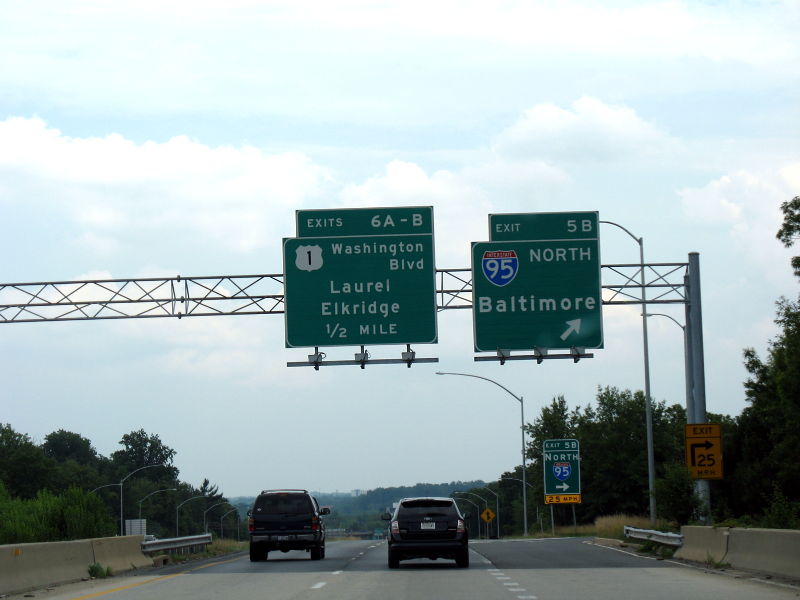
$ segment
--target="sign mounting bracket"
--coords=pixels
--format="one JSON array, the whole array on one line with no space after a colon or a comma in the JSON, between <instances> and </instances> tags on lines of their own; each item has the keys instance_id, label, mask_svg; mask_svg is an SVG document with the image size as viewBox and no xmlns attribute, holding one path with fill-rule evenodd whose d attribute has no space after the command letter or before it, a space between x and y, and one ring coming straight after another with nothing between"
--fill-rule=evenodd
<instances>
[{"instance_id":1,"label":"sign mounting bracket","mask_svg":"<svg viewBox=\"0 0 800 600\"><path fill-rule=\"evenodd\" d=\"M410 344L406 344L406 350L401 353L401 358L373 359L364 345L360 346L360 352L355 353L353 360L326 360L326 353L320 352L318 347L315 347L315 353L307 355L307 361L291 362L287 362L287 367L313 367L316 371L322 366L331 366L356 365L363 369L368 365L401 364L405 364L409 368L416 363L438 363L440 359L435 357L429 358L417 357L416 352L412 350Z\"/></svg>"}]
</instances>

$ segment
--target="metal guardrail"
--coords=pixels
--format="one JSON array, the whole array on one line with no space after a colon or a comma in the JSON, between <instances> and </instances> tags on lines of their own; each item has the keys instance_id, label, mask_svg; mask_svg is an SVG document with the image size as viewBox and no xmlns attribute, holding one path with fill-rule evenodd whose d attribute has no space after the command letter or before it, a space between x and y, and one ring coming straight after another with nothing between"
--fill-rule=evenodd
<instances>
[{"instance_id":1,"label":"metal guardrail","mask_svg":"<svg viewBox=\"0 0 800 600\"><path fill-rule=\"evenodd\" d=\"M666 532L662 532L654 530L640 529L628 526L624 526L624 532L625 536L635 539L640 539L654 542L666 545L680 547L683 543L683 536L680 534Z\"/></svg>"},{"instance_id":2,"label":"metal guardrail","mask_svg":"<svg viewBox=\"0 0 800 600\"><path fill-rule=\"evenodd\" d=\"M199 535L155 540L151 541L142 541L141 546L142 552L146 554L151 554L157 552L179 550L187 549L199 546L204 546L212 542L212 534L203 534Z\"/></svg>"}]
</instances>

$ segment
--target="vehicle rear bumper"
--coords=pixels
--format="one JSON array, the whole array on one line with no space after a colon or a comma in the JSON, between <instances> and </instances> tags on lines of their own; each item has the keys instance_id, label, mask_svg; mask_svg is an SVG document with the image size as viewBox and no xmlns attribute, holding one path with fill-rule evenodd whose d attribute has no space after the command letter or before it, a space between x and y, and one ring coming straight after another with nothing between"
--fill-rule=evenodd
<instances>
[{"instance_id":1,"label":"vehicle rear bumper","mask_svg":"<svg viewBox=\"0 0 800 600\"><path fill-rule=\"evenodd\" d=\"M467 549L467 539L461 540L440 540L428 542L420 541L411 541L393 540L389 545L389 550L394 553L400 558L413 558L417 557L436 558L455 558L457 554Z\"/></svg>"},{"instance_id":2,"label":"vehicle rear bumper","mask_svg":"<svg viewBox=\"0 0 800 600\"><path fill-rule=\"evenodd\" d=\"M303 534L298 534L282 533L278 534L258 533L253 533L250 537L250 542L274 542L278 544L286 542L292 543L293 542L309 543L318 542L324 539L321 535L313 533Z\"/></svg>"}]
</instances>

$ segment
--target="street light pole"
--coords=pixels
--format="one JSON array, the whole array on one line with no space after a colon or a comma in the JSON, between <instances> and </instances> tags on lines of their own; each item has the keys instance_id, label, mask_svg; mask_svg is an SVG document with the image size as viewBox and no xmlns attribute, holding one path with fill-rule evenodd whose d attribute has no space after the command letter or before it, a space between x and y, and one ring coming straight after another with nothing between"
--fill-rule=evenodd
<instances>
[{"instance_id":1,"label":"street light pole","mask_svg":"<svg viewBox=\"0 0 800 600\"><path fill-rule=\"evenodd\" d=\"M685 377L685 387L687 422L691 422L693 416L695 412L694 406L691 362L690 358L688 334L687 328L669 314L661 313L646 313L646 317L659 316L666 317L676 324L683 331Z\"/></svg>"},{"instance_id":2,"label":"street light pole","mask_svg":"<svg viewBox=\"0 0 800 600\"><path fill-rule=\"evenodd\" d=\"M120 480L119 484L120 504L120 536L124 536L124 524L123 501L123 484L125 480L126 480L134 474L142 470L149 468L161 466L166 466L162 463L157 464L147 465L134 470L130 473Z\"/></svg>"},{"instance_id":3,"label":"street light pole","mask_svg":"<svg viewBox=\"0 0 800 600\"><path fill-rule=\"evenodd\" d=\"M520 403L522 449L521 447L522 459L522 483L523 515L524 537L528 535L527 497L526 480L526 459L525 436L524 403L522 396L517 396L500 383L488 378L472 374L449 372L436 372L437 375L454 375L477 378L493 383L505 391L513 397Z\"/></svg>"},{"instance_id":4,"label":"street light pole","mask_svg":"<svg viewBox=\"0 0 800 600\"><path fill-rule=\"evenodd\" d=\"M479 498L483 503L484 501L485 509L488 508L488 504L487 500L483 497L477 494L471 492L463 491L456 491L452 493L464 494L468 494L475 497ZM489 538L488 529L488 522L486 522L484 527L485 535L487 539ZM480 526L480 519L479 521L479 528ZM480 512L479 515L480 517Z\"/></svg>"},{"instance_id":5,"label":"street light pole","mask_svg":"<svg viewBox=\"0 0 800 600\"><path fill-rule=\"evenodd\" d=\"M176 491L176 488L167 488L163 489L159 489L148 494L144 497L138 501L139 509L139 520L141 520L141 514L142 502L151 496L157 493L167 491Z\"/></svg>"},{"instance_id":6,"label":"street light pole","mask_svg":"<svg viewBox=\"0 0 800 600\"><path fill-rule=\"evenodd\" d=\"M646 309L646 284L642 237L637 237L626 228L619 224L611 221L598 221L602 223L613 225L624 231L639 245L640 264L641 305L644 361L645 399L648 475L649 510L651 525L656 523L655 470L652 413L650 385L649 348Z\"/></svg>"},{"instance_id":7,"label":"street light pole","mask_svg":"<svg viewBox=\"0 0 800 600\"><path fill-rule=\"evenodd\" d=\"M176 506L176 537L180 537L179 534L179 509L185 504L194 499L207 497L201 493L201 495L197 495L189 498Z\"/></svg>"},{"instance_id":8,"label":"street light pole","mask_svg":"<svg viewBox=\"0 0 800 600\"><path fill-rule=\"evenodd\" d=\"M477 505L473 502L467 499L461 498L455 498L456 502L461 501L467 502L468 503L472 505L476 509L476 515L478 518L477 522L478 526L478 539L480 539L480 517L477 513L480 510L478 505Z\"/></svg>"},{"instance_id":9,"label":"street light pole","mask_svg":"<svg viewBox=\"0 0 800 600\"><path fill-rule=\"evenodd\" d=\"M208 533L206 516L209 511L218 506L224 505L229 503L225 501L214 504L210 507L209 507L204 511L203 520L203 527L204 533Z\"/></svg>"},{"instance_id":10,"label":"street light pole","mask_svg":"<svg viewBox=\"0 0 800 600\"><path fill-rule=\"evenodd\" d=\"M229 514L233 512L239 510L236 508L234 508L229 511L223 514L220 518L220 539L224 538L223 537L223 519ZM238 520L238 516L237 514L237 518Z\"/></svg>"},{"instance_id":11,"label":"street light pole","mask_svg":"<svg viewBox=\"0 0 800 600\"><path fill-rule=\"evenodd\" d=\"M536 488L530 483L518 478L508 477L501 477L500 480L511 480L521 482L532 489ZM536 519L540 526L540 530L543 534L543 526L538 507L538 504L535 505L536 511Z\"/></svg>"}]
</instances>

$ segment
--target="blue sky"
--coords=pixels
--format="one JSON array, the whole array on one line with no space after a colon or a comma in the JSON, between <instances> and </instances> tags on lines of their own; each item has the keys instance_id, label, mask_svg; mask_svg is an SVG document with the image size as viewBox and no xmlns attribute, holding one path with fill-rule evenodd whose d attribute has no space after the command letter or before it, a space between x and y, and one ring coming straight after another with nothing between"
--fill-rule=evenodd
<instances>
[{"instance_id":1,"label":"blue sky","mask_svg":"<svg viewBox=\"0 0 800 600\"><path fill-rule=\"evenodd\" d=\"M643 237L647 262L682 262L692 250L701 254L708 410L735 415L744 407L742 348L764 351L774 334L774 301L798 293L788 262L792 253L777 242L781 203L800 193L797 10L796 2L573 2L74 2L0 3L0 281L19 282L182 275L189 276L281 272L281 238L294 236L294 210L339 207L434 206L437 267L468 267L470 242L486 240L489 213L594 210ZM439 345L417 348L419 355L440 357L439 366L308 369L286 369L285 362L304 359L305 351L283 349L283 320L279 316L5 325L0 332L1 420L39 440L58 427L80 432L108 455L124 433L142 427L176 449L182 477L197 483L207 476L231 496L267 487L306 487L328 491L462 479L493 478L519 462L518 412L514 400L489 384L433 375L436 370L469 372L496 379L523 397L530 420L558 393L574 406L592 402L598 385L643 389L640 316L637 308L607 307L604 313L605 348L588 361L497 365L473 362L470 311L448 311L439 315ZM671 404L684 402L681 330L667 319L649 321L653 397ZM636 262L639 247L623 233L608 226L600 232L603 264ZM351 349L330 350L329 358L350 358ZM373 354L393 357L400 349L380 348ZM664 309L682 321L682 307ZM397 440L414 442L401 453Z\"/></svg>"}]
</instances>

